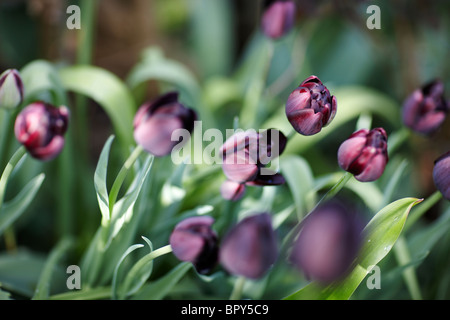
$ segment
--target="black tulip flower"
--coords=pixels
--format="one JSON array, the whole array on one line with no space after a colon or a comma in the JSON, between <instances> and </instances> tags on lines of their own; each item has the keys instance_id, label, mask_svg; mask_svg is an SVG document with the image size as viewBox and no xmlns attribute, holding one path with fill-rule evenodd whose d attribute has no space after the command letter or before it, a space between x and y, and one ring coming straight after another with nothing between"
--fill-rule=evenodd
<instances>
[{"instance_id":1,"label":"black tulip flower","mask_svg":"<svg viewBox=\"0 0 450 320\"><path fill-rule=\"evenodd\" d=\"M198 118L194 110L187 108L178 101L178 92L170 92L161 96L153 102L147 103L140 107L134 119L134 136L137 143L143 147L143 149L152 154L159 157L170 154L174 146L180 145L180 141L172 141L172 134L175 130L184 129L191 133L194 127L194 122Z\"/></svg>"},{"instance_id":2,"label":"black tulip flower","mask_svg":"<svg viewBox=\"0 0 450 320\"><path fill-rule=\"evenodd\" d=\"M222 188L222 194L227 199L234 199L241 198L233 195L241 196L245 189L245 185L259 186L278 185L285 183L283 176L279 173L277 173L267 167L270 161L278 157L284 150L286 146L287 140L283 133L276 129L269 129L259 133L252 131L239 132L235 134L226 141L220 150L223 156L222 168L227 178L227 180Z\"/></svg>"},{"instance_id":3,"label":"black tulip flower","mask_svg":"<svg viewBox=\"0 0 450 320\"><path fill-rule=\"evenodd\" d=\"M15 135L17 139L27 150L34 158L45 161L55 158L62 150L65 143L64 135L67 130L69 121L69 110L64 106L57 108L49 104L42 102L36 102L25 107L17 117L15 123Z\"/></svg>"},{"instance_id":4,"label":"black tulip flower","mask_svg":"<svg viewBox=\"0 0 450 320\"><path fill-rule=\"evenodd\" d=\"M404 102L402 112L402 117L404 124L415 132L425 135L429 135L436 131L441 125L445 119L450 109L450 104L444 99L444 86L441 80L435 80L414 91Z\"/></svg>"},{"instance_id":5,"label":"black tulip flower","mask_svg":"<svg viewBox=\"0 0 450 320\"><path fill-rule=\"evenodd\" d=\"M0 76L0 108L11 109L15 108L22 103L24 96L24 86L22 80L18 71L14 69L10 69L3 72Z\"/></svg>"},{"instance_id":6,"label":"black tulip flower","mask_svg":"<svg viewBox=\"0 0 450 320\"><path fill-rule=\"evenodd\" d=\"M264 10L261 22L261 27L264 34L268 37L272 39L277 39L282 37L288 33L293 27L295 22L296 8L294 1L278 0L266 0L264 6Z\"/></svg>"},{"instance_id":7,"label":"black tulip flower","mask_svg":"<svg viewBox=\"0 0 450 320\"><path fill-rule=\"evenodd\" d=\"M438 189L447 200L450 200L450 151L449 151L438 158L435 162L433 173L433 179L435 184Z\"/></svg>"},{"instance_id":8,"label":"black tulip flower","mask_svg":"<svg viewBox=\"0 0 450 320\"><path fill-rule=\"evenodd\" d=\"M286 103L285 109L288 120L297 132L307 136L316 134L329 124L334 119L337 109L337 102L335 97L331 95L327 88L317 76L310 76L299 85L290 95Z\"/></svg>"},{"instance_id":9,"label":"black tulip flower","mask_svg":"<svg viewBox=\"0 0 450 320\"><path fill-rule=\"evenodd\" d=\"M213 218L209 216L197 216L185 219L176 225L170 237L170 244L174 254L179 260L184 261L191 262L199 273L203 274L207 273L217 264L218 258L218 240L217 235L211 227L214 222Z\"/></svg>"},{"instance_id":10,"label":"black tulip flower","mask_svg":"<svg viewBox=\"0 0 450 320\"><path fill-rule=\"evenodd\" d=\"M276 260L278 255L278 250L275 232L272 227L271 216L267 213L261 213L243 219L228 232L222 243L219 258L222 265L227 271L234 275L238 275L253 279L261 278L270 268Z\"/></svg>"},{"instance_id":11,"label":"black tulip flower","mask_svg":"<svg viewBox=\"0 0 450 320\"><path fill-rule=\"evenodd\" d=\"M361 220L355 212L350 210L339 203L329 203L320 206L313 211L310 215L305 218L303 226L298 236L293 245L290 259L294 266L304 273L307 278L325 284L338 280L345 276L351 269L357 257L362 241L362 236L363 224Z\"/></svg>"},{"instance_id":12,"label":"black tulip flower","mask_svg":"<svg viewBox=\"0 0 450 320\"><path fill-rule=\"evenodd\" d=\"M376 128L371 130L363 129L359 130L354 133L345 141L341 145L338 151L338 161L340 168L353 174L358 181L367 182L377 180L383 173L388 160L387 147L387 136L385 130L382 128Z\"/></svg>"}]
</instances>

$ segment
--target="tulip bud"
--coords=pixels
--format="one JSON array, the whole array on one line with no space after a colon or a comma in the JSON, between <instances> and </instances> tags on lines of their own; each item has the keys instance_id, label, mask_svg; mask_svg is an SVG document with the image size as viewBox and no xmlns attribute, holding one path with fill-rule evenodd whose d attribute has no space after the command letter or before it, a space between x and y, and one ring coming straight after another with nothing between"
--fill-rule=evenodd
<instances>
[{"instance_id":1,"label":"tulip bud","mask_svg":"<svg viewBox=\"0 0 450 320\"><path fill-rule=\"evenodd\" d=\"M216 264L218 259L218 248L217 243L218 241L216 233L211 229L211 225L214 223L214 219L209 216L197 216L185 219L176 225L170 237L169 241L174 254L179 260L193 263L198 272L202 274L208 273Z\"/></svg>"},{"instance_id":2,"label":"tulip bud","mask_svg":"<svg viewBox=\"0 0 450 320\"><path fill-rule=\"evenodd\" d=\"M382 174L388 161L387 146L387 136L385 130L382 128L376 128L372 130L362 129L354 133L345 141L341 145L338 151L338 161L340 168L353 174L358 181L367 182L377 180Z\"/></svg>"},{"instance_id":3,"label":"tulip bud","mask_svg":"<svg viewBox=\"0 0 450 320\"><path fill-rule=\"evenodd\" d=\"M220 191L221 191L221 194L224 199L229 200L235 201L239 200L244 196L245 192L245 184L242 184L234 181L228 180L226 180L226 181L222 183Z\"/></svg>"},{"instance_id":4,"label":"tulip bud","mask_svg":"<svg viewBox=\"0 0 450 320\"><path fill-rule=\"evenodd\" d=\"M244 276L253 279L261 278L269 269L278 257L278 251L275 233L272 227L270 214L262 213L245 218L232 228L225 237L221 246L220 255L220 261L224 268L232 274Z\"/></svg>"},{"instance_id":5,"label":"tulip bud","mask_svg":"<svg viewBox=\"0 0 450 320\"><path fill-rule=\"evenodd\" d=\"M447 200L450 200L450 151L449 151L437 159L434 166L433 173L433 179L435 184L437 188Z\"/></svg>"},{"instance_id":6,"label":"tulip bud","mask_svg":"<svg viewBox=\"0 0 450 320\"><path fill-rule=\"evenodd\" d=\"M444 84L439 80L435 80L416 90L405 100L402 111L402 117L405 125L414 131L426 135L428 135L436 131L441 125L445 119L447 114L450 109L450 104L444 100Z\"/></svg>"},{"instance_id":7,"label":"tulip bud","mask_svg":"<svg viewBox=\"0 0 450 320\"><path fill-rule=\"evenodd\" d=\"M0 107L7 109L13 109L22 103L24 95L24 88L22 80L18 71L14 69L10 69L3 72L0 76Z\"/></svg>"},{"instance_id":8,"label":"tulip bud","mask_svg":"<svg viewBox=\"0 0 450 320\"><path fill-rule=\"evenodd\" d=\"M266 168L267 164L272 160L276 158L284 151L287 141L283 133L275 129L269 129L258 134L253 131L239 132L235 134L226 141L220 150L223 156L223 162L222 167L225 174L229 180L242 184L263 185L276 185L284 183L284 179L281 175Z\"/></svg>"},{"instance_id":9,"label":"tulip bud","mask_svg":"<svg viewBox=\"0 0 450 320\"><path fill-rule=\"evenodd\" d=\"M185 129L192 133L194 126L194 122L197 117L195 111L186 107L178 102L178 93L174 92L170 92L160 97L153 102L144 104L137 112L134 121L134 136L137 143L143 147L143 149L152 154L159 157L170 154L174 146L181 146L181 141L172 141L172 133L178 129Z\"/></svg>"},{"instance_id":10,"label":"tulip bud","mask_svg":"<svg viewBox=\"0 0 450 320\"><path fill-rule=\"evenodd\" d=\"M319 132L333 120L337 110L337 103L336 99L316 76L310 76L305 80L290 94L285 107L286 114L289 121L296 131L301 134L306 136L313 135Z\"/></svg>"},{"instance_id":11,"label":"tulip bud","mask_svg":"<svg viewBox=\"0 0 450 320\"><path fill-rule=\"evenodd\" d=\"M65 142L64 135L68 128L69 116L69 110L64 106L57 108L49 104L42 102L35 102L23 109L16 119L15 124L15 135L18 141L25 146L27 150L34 158L45 161L53 159L62 151Z\"/></svg>"},{"instance_id":12,"label":"tulip bud","mask_svg":"<svg viewBox=\"0 0 450 320\"><path fill-rule=\"evenodd\" d=\"M294 242L290 258L291 262L310 279L326 284L340 279L347 274L350 270L357 256L362 240L361 234L363 229L363 224L356 214L339 204L335 203L320 206L304 219L303 226L297 238Z\"/></svg>"},{"instance_id":13,"label":"tulip bud","mask_svg":"<svg viewBox=\"0 0 450 320\"><path fill-rule=\"evenodd\" d=\"M264 8L265 9L262 17L261 26L263 33L268 37L273 39L277 39L283 36L289 32L294 25L295 20L296 8L295 3L292 1L268 0L270 1L266 1Z\"/></svg>"}]
</instances>

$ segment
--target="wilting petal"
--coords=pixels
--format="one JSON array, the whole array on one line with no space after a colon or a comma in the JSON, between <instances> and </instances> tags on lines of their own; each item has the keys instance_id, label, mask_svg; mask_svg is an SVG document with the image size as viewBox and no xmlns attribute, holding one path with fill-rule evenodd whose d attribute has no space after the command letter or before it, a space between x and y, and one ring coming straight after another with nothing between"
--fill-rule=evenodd
<instances>
[{"instance_id":1,"label":"wilting petal","mask_svg":"<svg viewBox=\"0 0 450 320\"><path fill-rule=\"evenodd\" d=\"M240 183L244 183L253 179L257 175L259 168L258 168L256 160L251 158L247 151L244 149L226 156L223 162L222 167L223 170L228 179Z\"/></svg>"},{"instance_id":2,"label":"wilting petal","mask_svg":"<svg viewBox=\"0 0 450 320\"><path fill-rule=\"evenodd\" d=\"M246 185L253 186L258 186L281 185L285 183L285 179L282 175L278 173L272 171L271 173L269 169L260 169L267 174L258 174L255 179L246 183Z\"/></svg>"},{"instance_id":3,"label":"wilting petal","mask_svg":"<svg viewBox=\"0 0 450 320\"><path fill-rule=\"evenodd\" d=\"M449 151L437 159L434 166L433 173L433 179L435 184L437 188L447 200L450 200L450 151Z\"/></svg>"},{"instance_id":4,"label":"wilting petal","mask_svg":"<svg viewBox=\"0 0 450 320\"><path fill-rule=\"evenodd\" d=\"M275 234L272 227L270 214L265 213L252 216L246 218L241 221L228 232L223 241L220 252L220 262L227 271L235 275L240 275L248 278L255 279L262 277L274 263L278 255L278 251Z\"/></svg>"}]
</instances>

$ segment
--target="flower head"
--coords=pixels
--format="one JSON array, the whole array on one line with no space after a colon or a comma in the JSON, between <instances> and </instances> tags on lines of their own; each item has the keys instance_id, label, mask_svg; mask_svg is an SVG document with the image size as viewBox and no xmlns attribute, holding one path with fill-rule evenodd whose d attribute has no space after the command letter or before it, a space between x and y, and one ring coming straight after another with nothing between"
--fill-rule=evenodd
<instances>
[{"instance_id":1,"label":"flower head","mask_svg":"<svg viewBox=\"0 0 450 320\"><path fill-rule=\"evenodd\" d=\"M261 213L243 219L228 232L222 243L220 253L220 261L224 268L232 274L244 276L248 278L255 279L262 277L274 263L278 255L278 250L275 233L272 227L271 218L268 213Z\"/></svg>"},{"instance_id":2,"label":"flower head","mask_svg":"<svg viewBox=\"0 0 450 320\"><path fill-rule=\"evenodd\" d=\"M426 135L432 134L439 128L445 119L450 109L450 104L444 99L444 84L439 80L434 80L413 92L404 102L402 112L402 118L405 125L414 131Z\"/></svg>"},{"instance_id":3,"label":"flower head","mask_svg":"<svg viewBox=\"0 0 450 320\"><path fill-rule=\"evenodd\" d=\"M433 179L435 184L438 189L447 200L450 200L450 151L449 151L438 158L435 163L433 170Z\"/></svg>"},{"instance_id":4,"label":"flower head","mask_svg":"<svg viewBox=\"0 0 450 320\"><path fill-rule=\"evenodd\" d=\"M318 77L314 76L310 76L305 80L290 94L285 107L286 114L289 121L296 131L301 134L307 136L316 134L321 131L322 128L326 126L334 119L337 109L337 102L335 97L331 95L326 86L322 83Z\"/></svg>"},{"instance_id":5,"label":"flower head","mask_svg":"<svg viewBox=\"0 0 450 320\"><path fill-rule=\"evenodd\" d=\"M372 130L362 129L355 132L345 141L341 145L338 151L338 161L340 168L353 174L358 181L367 182L377 180L382 174L388 161L387 146L387 136L385 130L382 128L376 128Z\"/></svg>"},{"instance_id":6,"label":"flower head","mask_svg":"<svg viewBox=\"0 0 450 320\"><path fill-rule=\"evenodd\" d=\"M19 142L24 145L30 154L35 158L42 160L50 160L56 157L62 150L65 142L64 135L68 127L69 119L69 110L64 106L57 108L49 104L42 102L35 102L23 109L16 119L14 128L16 137Z\"/></svg>"},{"instance_id":7,"label":"flower head","mask_svg":"<svg viewBox=\"0 0 450 320\"><path fill-rule=\"evenodd\" d=\"M216 234L211 227L214 222L214 218L207 216L197 216L195 217L187 218L176 225L170 237L170 244L174 254L179 260L193 263L198 272L203 274L208 272L216 265L218 258L218 239Z\"/></svg>"},{"instance_id":8,"label":"flower head","mask_svg":"<svg viewBox=\"0 0 450 320\"><path fill-rule=\"evenodd\" d=\"M178 102L178 93L174 92L170 92L149 103L147 103L140 107L134 119L134 136L137 143L142 146L144 150L156 156L164 156L170 154L174 146L180 145L180 141L172 141L172 133L178 129L183 129L188 130L190 134L194 127L194 122L197 118L195 111L186 107Z\"/></svg>"},{"instance_id":9,"label":"flower head","mask_svg":"<svg viewBox=\"0 0 450 320\"><path fill-rule=\"evenodd\" d=\"M265 3L263 16L261 22L261 27L264 34L268 37L273 39L277 39L283 36L289 32L293 27L295 22L296 6L294 2L290 1L270 0Z\"/></svg>"},{"instance_id":10,"label":"flower head","mask_svg":"<svg viewBox=\"0 0 450 320\"><path fill-rule=\"evenodd\" d=\"M22 80L18 71L14 69L10 69L3 72L0 76L0 108L12 109L15 108L22 103L24 96L24 88Z\"/></svg>"},{"instance_id":11,"label":"flower head","mask_svg":"<svg viewBox=\"0 0 450 320\"><path fill-rule=\"evenodd\" d=\"M292 248L291 259L292 263L310 279L325 283L329 283L333 281L341 279L350 269L359 251L361 243L363 226L362 222L354 212L349 210L342 205L337 203L329 203L320 206L308 216L304 219L304 224Z\"/></svg>"}]
</instances>

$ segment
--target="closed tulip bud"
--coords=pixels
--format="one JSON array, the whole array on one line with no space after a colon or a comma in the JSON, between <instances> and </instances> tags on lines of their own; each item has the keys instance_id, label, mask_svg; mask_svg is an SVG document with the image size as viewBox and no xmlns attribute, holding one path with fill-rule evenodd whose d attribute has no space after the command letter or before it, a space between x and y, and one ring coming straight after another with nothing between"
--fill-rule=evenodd
<instances>
[{"instance_id":1,"label":"closed tulip bud","mask_svg":"<svg viewBox=\"0 0 450 320\"><path fill-rule=\"evenodd\" d=\"M331 95L326 86L322 83L318 77L314 76L310 76L305 80L290 94L285 107L286 114L289 121L296 131L301 134L307 136L316 134L321 131L322 128L326 126L334 119L337 109L337 102L335 97Z\"/></svg>"},{"instance_id":2,"label":"closed tulip bud","mask_svg":"<svg viewBox=\"0 0 450 320\"><path fill-rule=\"evenodd\" d=\"M270 214L262 213L245 218L232 228L225 237L222 243L220 253L220 262L227 271L234 275L238 275L253 279L261 278L270 268L276 260L278 255L278 250L275 232L272 227Z\"/></svg>"},{"instance_id":3,"label":"closed tulip bud","mask_svg":"<svg viewBox=\"0 0 450 320\"><path fill-rule=\"evenodd\" d=\"M152 154L159 157L170 154L174 146L181 146L180 141L172 141L172 134L175 130L182 129L188 130L190 134L194 127L194 122L197 118L195 111L186 107L178 102L178 93L174 92L170 92L160 97L153 102L144 104L137 112L134 121L134 137L137 143L143 147L143 149Z\"/></svg>"},{"instance_id":4,"label":"closed tulip bud","mask_svg":"<svg viewBox=\"0 0 450 320\"><path fill-rule=\"evenodd\" d=\"M434 166L433 173L433 179L435 184L438 189L447 200L450 200L450 151L449 151L437 159Z\"/></svg>"},{"instance_id":5,"label":"closed tulip bud","mask_svg":"<svg viewBox=\"0 0 450 320\"><path fill-rule=\"evenodd\" d=\"M273 39L277 39L285 35L291 30L295 23L296 7L295 3L291 1L270 0L265 3L263 16L262 17L261 25L263 33L268 37Z\"/></svg>"},{"instance_id":6,"label":"closed tulip bud","mask_svg":"<svg viewBox=\"0 0 450 320\"><path fill-rule=\"evenodd\" d=\"M338 280L345 276L351 269L358 254L362 241L362 237L363 223L354 212L347 209L340 204L334 203L320 206L304 219L303 226L297 238L294 242L291 253L290 259L294 266L304 273L307 278L325 284Z\"/></svg>"},{"instance_id":7,"label":"closed tulip bud","mask_svg":"<svg viewBox=\"0 0 450 320\"><path fill-rule=\"evenodd\" d=\"M237 201L241 199L244 196L245 192L245 184L243 184L233 181L229 180L227 180L222 183L220 191L223 198L227 200Z\"/></svg>"},{"instance_id":8,"label":"closed tulip bud","mask_svg":"<svg viewBox=\"0 0 450 320\"><path fill-rule=\"evenodd\" d=\"M387 136L385 130L382 128L376 128L372 130L362 129L355 132L345 141L341 145L338 151L338 161L340 168L353 174L358 181L367 182L377 180L382 174L388 161L387 146Z\"/></svg>"},{"instance_id":9,"label":"closed tulip bud","mask_svg":"<svg viewBox=\"0 0 450 320\"><path fill-rule=\"evenodd\" d=\"M49 104L42 102L36 102L25 107L17 117L15 123L15 135L17 139L27 150L34 158L45 161L54 159L62 150L65 142L64 135L67 130L69 121L69 110L64 106L57 108Z\"/></svg>"},{"instance_id":10,"label":"closed tulip bud","mask_svg":"<svg viewBox=\"0 0 450 320\"><path fill-rule=\"evenodd\" d=\"M450 109L450 104L444 99L444 84L439 80L435 80L416 90L405 100L402 111L402 116L404 124L415 132L425 135L431 134L439 128L445 119Z\"/></svg>"},{"instance_id":11,"label":"closed tulip bud","mask_svg":"<svg viewBox=\"0 0 450 320\"><path fill-rule=\"evenodd\" d=\"M229 180L242 184L255 185L276 185L283 184L285 181L281 174L273 172L266 168L267 164L272 160L278 157L284 151L287 141L283 133L276 129L269 129L259 133L252 131L240 132L236 133L226 141L220 150L223 156L223 162L222 167L225 174Z\"/></svg>"},{"instance_id":12,"label":"closed tulip bud","mask_svg":"<svg viewBox=\"0 0 450 320\"><path fill-rule=\"evenodd\" d=\"M179 260L184 261L191 262L199 273L204 274L209 272L216 264L218 260L218 241L217 234L213 231L211 227L214 222L213 218L209 216L198 216L185 219L176 225L170 237L170 243L173 253Z\"/></svg>"},{"instance_id":13,"label":"closed tulip bud","mask_svg":"<svg viewBox=\"0 0 450 320\"><path fill-rule=\"evenodd\" d=\"M24 95L24 88L22 80L18 71L14 69L10 69L3 72L0 76L0 108L13 109L22 103Z\"/></svg>"}]
</instances>

